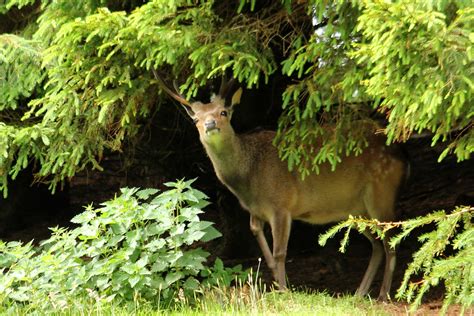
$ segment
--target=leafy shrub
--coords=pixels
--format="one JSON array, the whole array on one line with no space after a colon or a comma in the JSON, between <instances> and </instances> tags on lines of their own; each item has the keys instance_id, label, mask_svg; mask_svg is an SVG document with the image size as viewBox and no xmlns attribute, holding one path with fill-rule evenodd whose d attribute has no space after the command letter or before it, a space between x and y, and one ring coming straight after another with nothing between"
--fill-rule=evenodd
<instances>
[{"instance_id":1,"label":"leafy shrub","mask_svg":"<svg viewBox=\"0 0 474 316\"><path fill-rule=\"evenodd\" d=\"M446 289L442 311L443 314L452 303L460 304L465 308L474 305L474 228L473 223L474 207L470 206L457 207L452 213L447 214L443 211L439 211L420 217L404 221L383 223L379 221L353 217L334 226L319 238L319 243L323 245L338 232L345 229L346 231L342 240L340 251L344 252L349 240L349 232L353 228L362 233L368 229L382 239L386 236L387 231L399 227L401 231L390 239L390 244L394 249L405 238L416 229L424 225L435 224L435 229L421 235L417 238L422 244L413 255L413 260L406 269L402 283L396 294L397 299L406 299L412 303L412 310L416 309L421 302L423 297L431 287L436 286L442 282Z\"/></svg>"},{"instance_id":2,"label":"leafy shrub","mask_svg":"<svg viewBox=\"0 0 474 316\"><path fill-rule=\"evenodd\" d=\"M80 224L76 229L52 228L52 236L37 248L33 247L31 242L25 245L18 242L0 243L0 293L0 306L14 302L26 302L41 308L68 306L76 298L85 296L107 301L124 302L138 300L152 302L170 303L178 295L182 298L191 298L202 285L229 284L234 277L245 277L240 266L231 269L223 267L222 261L217 260L214 267L206 267L205 263L209 253L194 245L222 236L209 221L200 221L199 215L208 203L203 193L191 187L192 180L166 184L170 189L158 195L156 189L121 189L121 195L102 204L100 208L87 207L85 211L72 219L73 223Z\"/></svg>"}]
</instances>

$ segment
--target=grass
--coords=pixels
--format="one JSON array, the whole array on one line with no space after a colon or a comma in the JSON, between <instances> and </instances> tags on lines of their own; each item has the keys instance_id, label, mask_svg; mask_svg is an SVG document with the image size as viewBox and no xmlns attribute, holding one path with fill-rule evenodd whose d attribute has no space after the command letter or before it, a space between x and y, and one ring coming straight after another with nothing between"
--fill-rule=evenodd
<instances>
[{"instance_id":1,"label":"grass","mask_svg":"<svg viewBox=\"0 0 474 316\"><path fill-rule=\"evenodd\" d=\"M187 316L202 315L320 315L328 316L351 315L390 315L385 306L369 299L356 296L347 295L336 297L324 292L304 291L268 291L261 279L257 277L258 271L255 275L250 271L248 281L244 284L240 283L233 287L218 286L197 291L192 299L178 293L171 303L155 302L145 302L138 298L126 304L119 304L114 300L108 300L101 298L94 292L89 292L89 296L76 299L70 299L66 302L59 299L54 299L54 295L47 298L42 298L39 302L47 300L54 301L54 308L45 309L38 305L30 304L11 303L11 305L2 304L2 298L0 294L0 316L7 315L81 315L112 315L117 316L140 315L144 316L167 315L183 315Z\"/></svg>"},{"instance_id":2,"label":"grass","mask_svg":"<svg viewBox=\"0 0 474 316\"><path fill-rule=\"evenodd\" d=\"M13 305L0 311L0 315L115 315L119 316L132 315L187 315L191 316L196 315L327 315L389 315L381 306L367 299L351 296L344 296L336 298L324 293L294 292L270 292L256 291L251 287L246 285L238 288L223 289L219 288L208 290L190 303L185 300L176 299L172 307L164 308L158 308L149 303L141 304L136 302L128 305L120 305L98 301L94 301L89 298L76 301L68 306L59 307L48 311L38 310L32 305Z\"/></svg>"},{"instance_id":3,"label":"grass","mask_svg":"<svg viewBox=\"0 0 474 316\"><path fill-rule=\"evenodd\" d=\"M246 302L246 299L228 304L218 304L216 299L209 299L209 296L193 311L188 315L195 315L210 314L217 315L221 314L242 315L342 315L384 315L383 309L368 300L357 297L347 296L335 298L325 293L285 292L286 293L268 292L263 295L256 301L252 301Z\"/></svg>"}]
</instances>

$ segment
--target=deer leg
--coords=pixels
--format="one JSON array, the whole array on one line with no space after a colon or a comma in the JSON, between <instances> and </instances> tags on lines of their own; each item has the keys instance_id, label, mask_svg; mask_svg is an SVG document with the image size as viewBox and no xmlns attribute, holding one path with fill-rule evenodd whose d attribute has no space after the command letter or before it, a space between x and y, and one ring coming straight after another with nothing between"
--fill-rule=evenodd
<instances>
[{"instance_id":1,"label":"deer leg","mask_svg":"<svg viewBox=\"0 0 474 316\"><path fill-rule=\"evenodd\" d=\"M274 278L276 279L277 277L276 265L275 260L270 249L264 234L264 230L263 230L265 222L261 220L253 215L250 215L250 228L257 240L262 252L268 267L271 269Z\"/></svg>"},{"instance_id":2,"label":"deer leg","mask_svg":"<svg viewBox=\"0 0 474 316\"><path fill-rule=\"evenodd\" d=\"M357 295L363 296L367 294L380 265L383 257L383 249L382 245L379 240L376 239L369 231L365 231L364 235L368 238L372 245L372 253L370 261L361 283L359 287L356 292L356 296Z\"/></svg>"},{"instance_id":3,"label":"deer leg","mask_svg":"<svg viewBox=\"0 0 474 316\"><path fill-rule=\"evenodd\" d=\"M291 228L291 217L286 214L276 214L272 221L270 222L272 230L273 244L273 257L276 263L276 280L278 284L280 290L287 290L286 279L285 263L286 259L288 242Z\"/></svg>"},{"instance_id":4,"label":"deer leg","mask_svg":"<svg viewBox=\"0 0 474 316\"><path fill-rule=\"evenodd\" d=\"M395 269L396 263L396 251L390 247L389 243L389 239L387 239L390 235L387 234L385 239L383 241L386 259L385 266L384 275L382 284L378 299L382 301L387 301L389 296L393 275Z\"/></svg>"}]
</instances>

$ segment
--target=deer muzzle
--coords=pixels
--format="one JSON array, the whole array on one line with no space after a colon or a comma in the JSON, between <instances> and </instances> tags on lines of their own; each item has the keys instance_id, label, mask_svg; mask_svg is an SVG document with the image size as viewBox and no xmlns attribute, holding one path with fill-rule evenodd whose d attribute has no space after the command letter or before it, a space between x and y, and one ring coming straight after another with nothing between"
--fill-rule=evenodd
<instances>
[{"instance_id":1,"label":"deer muzzle","mask_svg":"<svg viewBox=\"0 0 474 316\"><path fill-rule=\"evenodd\" d=\"M217 128L216 121L214 120L209 120L211 121L206 121L204 124L206 133L209 133L215 130L218 131L219 131L219 128Z\"/></svg>"}]
</instances>

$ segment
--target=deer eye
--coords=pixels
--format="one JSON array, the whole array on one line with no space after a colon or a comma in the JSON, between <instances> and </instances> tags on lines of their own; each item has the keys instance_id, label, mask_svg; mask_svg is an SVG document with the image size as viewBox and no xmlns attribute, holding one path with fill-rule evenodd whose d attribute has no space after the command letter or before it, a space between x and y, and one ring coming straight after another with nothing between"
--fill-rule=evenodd
<instances>
[{"instance_id":1,"label":"deer eye","mask_svg":"<svg viewBox=\"0 0 474 316\"><path fill-rule=\"evenodd\" d=\"M228 115L227 111L223 111L219 114L222 116L227 117Z\"/></svg>"}]
</instances>

